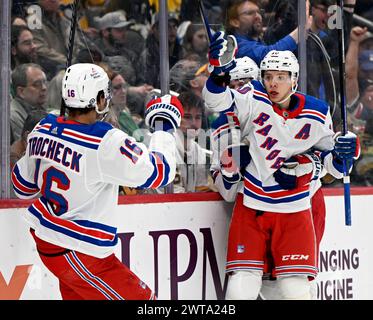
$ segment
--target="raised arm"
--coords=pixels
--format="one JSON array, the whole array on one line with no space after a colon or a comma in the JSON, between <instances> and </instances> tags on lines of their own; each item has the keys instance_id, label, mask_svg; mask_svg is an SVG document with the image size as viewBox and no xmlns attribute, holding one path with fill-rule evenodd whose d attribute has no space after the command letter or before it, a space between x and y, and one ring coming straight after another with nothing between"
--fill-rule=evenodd
<instances>
[{"instance_id":1,"label":"raised arm","mask_svg":"<svg viewBox=\"0 0 373 320\"><path fill-rule=\"evenodd\" d=\"M348 105L350 106L358 99L359 95L359 88L358 77L359 65L358 61L359 47L361 42L366 36L367 32L367 28L363 28L356 26L351 30L350 37L350 41L346 56L346 96Z\"/></svg>"}]
</instances>

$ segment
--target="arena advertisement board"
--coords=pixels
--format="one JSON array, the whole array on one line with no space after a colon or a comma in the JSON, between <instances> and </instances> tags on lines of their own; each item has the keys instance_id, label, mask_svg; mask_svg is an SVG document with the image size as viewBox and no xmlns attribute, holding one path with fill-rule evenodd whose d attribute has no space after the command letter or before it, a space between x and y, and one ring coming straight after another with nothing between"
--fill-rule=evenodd
<instances>
[{"instance_id":1,"label":"arena advertisement board","mask_svg":"<svg viewBox=\"0 0 373 320\"><path fill-rule=\"evenodd\" d=\"M227 236L232 206L219 199L216 195L195 196L186 194L166 201L164 197L155 202L139 203L137 199L133 201L120 201L116 214L120 240L114 253L157 293L159 299L200 300L210 300L223 299L226 286L226 278L224 273ZM320 272L317 281L318 298L325 300L360 299L373 299L373 282L369 272L373 265L373 252L370 248L373 236L369 230L373 222L369 209L373 204L373 195L353 195L352 200L352 226L344 226L343 196L326 196L327 212L326 227L320 250ZM56 278L42 265L27 227L20 215L21 210L26 210L25 206L14 208L0 208L0 299L61 299Z\"/></svg>"},{"instance_id":2,"label":"arena advertisement board","mask_svg":"<svg viewBox=\"0 0 373 320\"><path fill-rule=\"evenodd\" d=\"M373 299L373 280L370 275L373 265L373 252L371 245L373 242L373 235L369 228L373 222L373 217L371 209L373 204L373 195L356 195L352 197L352 226L345 226L344 207L344 201L343 196L336 196L326 197L326 204L327 208L325 232L321 244L319 259L319 268L320 272L317 279L318 287L318 298L324 300L332 300L351 299L358 300Z\"/></svg>"}]
</instances>

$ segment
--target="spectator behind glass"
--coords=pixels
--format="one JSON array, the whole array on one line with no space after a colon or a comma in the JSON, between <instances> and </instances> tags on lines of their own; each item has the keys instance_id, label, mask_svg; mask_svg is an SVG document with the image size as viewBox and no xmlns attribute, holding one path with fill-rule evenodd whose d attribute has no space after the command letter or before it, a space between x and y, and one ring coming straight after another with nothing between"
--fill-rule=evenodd
<instances>
[{"instance_id":1,"label":"spectator behind glass","mask_svg":"<svg viewBox=\"0 0 373 320\"><path fill-rule=\"evenodd\" d=\"M202 90L207 80L208 76L207 64L201 65L198 61L194 60L182 59L175 64L170 70L170 89L176 92L181 93L185 91L187 92L191 92L201 98L202 98ZM216 119L216 115L209 110L204 114L203 124L202 122L202 128L206 130L210 128L210 124Z\"/></svg>"},{"instance_id":2,"label":"spectator behind glass","mask_svg":"<svg viewBox=\"0 0 373 320\"><path fill-rule=\"evenodd\" d=\"M160 87L160 59L159 36L159 15L155 14L155 19L148 36L146 40L145 48L142 54L142 58L145 75L145 82L152 85L153 87L158 88ZM168 34L169 56L169 68L171 69L176 63L176 62L182 58L183 51L178 38L177 39L177 34L178 20L174 16L170 15L168 17Z\"/></svg>"},{"instance_id":3,"label":"spectator behind glass","mask_svg":"<svg viewBox=\"0 0 373 320\"><path fill-rule=\"evenodd\" d=\"M191 23L188 27L184 36L183 41L184 54L184 58L188 58L189 55L197 54L200 62L204 64L208 62L207 56L208 46L208 42L206 32L204 26L200 24L195 24Z\"/></svg>"},{"instance_id":4,"label":"spectator behind glass","mask_svg":"<svg viewBox=\"0 0 373 320\"><path fill-rule=\"evenodd\" d=\"M94 19L101 33L101 37L95 41L95 45L103 50L104 54L110 57L119 55L124 57L128 60L135 72L135 80L132 84L137 84L144 81L140 62L138 58L145 46L145 41L139 32L130 29L130 27L134 25L135 21L133 20L128 20L126 16L126 12L122 10L119 10L107 13L102 17L97 17Z\"/></svg>"},{"instance_id":5,"label":"spectator behind glass","mask_svg":"<svg viewBox=\"0 0 373 320\"><path fill-rule=\"evenodd\" d=\"M26 26L20 25L22 26L17 26L13 25L11 29L11 64L12 70L18 65L25 63L35 63L37 60L36 44L35 46L33 35L30 29Z\"/></svg>"},{"instance_id":6,"label":"spectator behind glass","mask_svg":"<svg viewBox=\"0 0 373 320\"><path fill-rule=\"evenodd\" d=\"M94 64L101 62L103 59L103 53L95 48L82 48L78 53L75 60L75 63L96 63Z\"/></svg>"},{"instance_id":7,"label":"spectator behind glass","mask_svg":"<svg viewBox=\"0 0 373 320\"><path fill-rule=\"evenodd\" d=\"M11 168L13 168L14 164L23 156L26 150L27 144L27 138L28 134L32 131L36 124L47 115L46 111L41 109L37 109L30 112L25 121L22 130L20 138L13 142L10 148L10 160Z\"/></svg>"},{"instance_id":8,"label":"spectator behind glass","mask_svg":"<svg viewBox=\"0 0 373 320\"><path fill-rule=\"evenodd\" d=\"M266 8L272 11L266 15L270 14L263 37L263 41L267 44L271 44L275 43L280 39L284 37L297 27L297 4L298 0L280 0L273 3L269 3Z\"/></svg>"},{"instance_id":9,"label":"spectator behind glass","mask_svg":"<svg viewBox=\"0 0 373 320\"><path fill-rule=\"evenodd\" d=\"M106 61L111 69L122 76L128 84L127 89L127 102L132 114L138 114L143 115L143 109L144 101L146 96L154 87L146 83L142 83L138 85L132 85L135 81L136 74L129 61L123 56L113 56L111 57L107 57ZM144 73L143 69L141 72Z\"/></svg>"},{"instance_id":10,"label":"spectator behind glass","mask_svg":"<svg viewBox=\"0 0 373 320\"><path fill-rule=\"evenodd\" d=\"M22 64L18 66L13 70L11 78L12 78L12 83L15 93L15 97L11 100L10 109L10 127L11 131L10 140L11 144L20 138L24 123L28 115L34 110L40 109L45 110L45 106L47 99L47 81L46 76L40 65L31 63L27 64Z\"/></svg>"},{"instance_id":11,"label":"spectator behind glass","mask_svg":"<svg viewBox=\"0 0 373 320\"><path fill-rule=\"evenodd\" d=\"M356 164L352 179L358 183L367 186L373 186L373 35L367 32L367 28L355 27L351 30L350 41L346 56L346 90L347 102L349 106L349 118L353 131L360 136L362 148L361 156Z\"/></svg>"},{"instance_id":12,"label":"spectator behind glass","mask_svg":"<svg viewBox=\"0 0 373 320\"><path fill-rule=\"evenodd\" d=\"M220 26L222 23L222 5L223 1L217 0L202 0L205 9L205 13L209 22L211 27L215 30L215 26ZM180 22L186 21L190 21L194 22L201 23L201 19L200 14L198 9L198 5L199 5L197 0L181 0L180 15Z\"/></svg>"},{"instance_id":13,"label":"spectator behind glass","mask_svg":"<svg viewBox=\"0 0 373 320\"><path fill-rule=\"evenodd\" d=\"M181 121L180 129L176 133L177 157L177 165L176 174L174 182L174 193L193 192L205 192L210 190L208 178L209 174L209 152L206 148L206 135L201 132L201 128L203 119L204 104L202 99L191 92L186 91L177 96L184 107L184 116ZM201 138L203 145L199 145L196 140L197 136Z\"/></svg>"},{"instance_id":14,"label":"spectator behind glass","mask_svg":"<svg viewBox=\"0 0 373 320\"><path fill-rule=\"evenodd\" d=\"M25 20L21 17L17 16L12 16L11 19L11 25L14 26L27 26L27 24Z\"/></svg>"},{"instance_id":15,"label":"spectator behind glass","mask_svg":"<svg viewBox=\"0 0 373 320\"><path fill-rule=\"evenodd\" d=\"M40 6L42 10L41 22L42 28L33 30L34 39L37 47L37 51L40 61L40 65L51 74L54 76L58 70L65 68L66 63L71 21L62 15L59 8L60 4L60 0L38 0L37 2ZM74 48L74 52L73 56L75 57L76 53L83 47L83 43L80 37L80 33L76 31L75 35Z\"/></svg>"},{"instance_id":16,"label":"spectator behind glass","mask_svg":"<svg viewBox=\"0 0 373 320\"><path fill-rule=\"evenodd\" d=\"M60 70L50 81L48 85L48 90L47 107L48 111L53 112L51 113L59 114L61 106L62 95L61 94L61 89L63 77L65 73L65 70Z\"/></svg>"},{"instance_id":17,"label":"spectator behind glass","mask_svg":"<svg viewBox=\"0 0 373 320\"><path fill-rule=\"evenodd\" d=\"M334 123L338 124L340 120L340 108L337 108L338 89L339 83L338 79L339 61L338 45L336 45L337 33L337 28L329 29L328 24L329 17L334 24L335 17L328 13L329 6L336 5L336 0L310 0L311 7L312 23L306 40L307 48L306 52L307 62L307 92L312 95L326 101L331 107ZM292 25L297 22L298 8L298 1L294 0L287 1L282 0L276 9L275 23L269 26L266 31L264 38L267 44L271 44L275 42L287 33L291 31ZM343 11L343 22L345 38L345 43L348 44L348 38L352 25L353 8L356 0L345 0Z\"/></svg>"},{"instance_id":18,"label":"spectator behind glass","mask_svg":"<svg viewBox=\"0 0 373 320\"><path fill-rule=\"evenodd\" d=\"M96 44L104 50L105 55L109 56L120 55L124 55L132 61L134 52L133 52L128 48L124 48L123 45L125 42L127 28L135 22L127 20L125 11L121 10L117 10L119 11L110 12L101 17L96 17L94 20L98 26L101 33L101 37Z\"/></svg>"},{"instance_id":19,"label":"spectator behind glass","mask_svg":"<svg viewBox=\"0 0 373 320\"><path fill-rule=\"evenodd\" d=\"M105 60L113 71L121 74L129 84L128 93L128 99L133 106L138 110L142 109L145 97L148 92L154 88L145 81L144 71L141 59L139 59L139 54L132 50L132 45L129 45L128 40L129 28L135 21L127 21L126 14L123 10L114 11L114 12L107 13L103 17L95 19L99 25L102 37L96 44L100 48L102 48L103 52L107 56Z\"/></svg>"},{"instance_id":20,"label":"spectator behind glass","mask_svg":"<svg viewBox=\"0 0 373 320\"><path fill-rule=\"evenodd\" d=\"M336 4L336 0L311 0L311 12L313 19L310 31L312 31L311 35L307 38L307 90L309 94L327 102L332 108L333 118L335 125L337 125L340 117L338 108L336 108L336 98L334 94L333 80L336 87L338 86L338 47L335 42L337 36L335 32L333 36L331 36L331 30L328 29L328 20L331 16L328 12L328 7ZM328 58L321 48L319 42L325 47ZM334 79L331 72L335 72ZM328 64L329 57L331 59Z\"/></svg>"},{"instance_id":21,"label":"spectator behind glass","mask_svg":"<svg viewBox=\"0 0 373 320\"><path fill-rule=\"evenodd\" d=\"M122 75L117 73L111 69L107 64L103 63L97 64L102 67L108 75L112 85L112 92L111 107L107 115L104 120L110 123L114 126L120 129L124 132L133 137L139 142L143 142L144 138L138 124L142 122L143 118L139 114L132 115L130 110L127 106L127 89L128 85Z\"/></svg>"},{"instance_id":22,"label":"spectator behind glass","mask_svg":"<svg viewBox=\"0 0 373 320\"><path fill-rule=\"evenodd\" d=\"M224 18L226 32L235 36L238 44L238 50L236 57L248 56L258 64L270 50L276 50L281 51L286 50L294 51L297 49L298 37L298 27L286 36L272 45L266 45L261 39L263 32L262 13L257 0L229 0L224 11ZM312 19L307 15L306 29L308 30L310 27Z\"/></svg>"},{"instance_id":23,"label":"spectator behind glass","mask_svg":"<svg viewBox=\"0 0 373 320\"><path fill-rule=\"evenodd\" d=\"M201 65L198 61L185 59L182 59L175 64L170 70L170 89L179 93L186 91L190 91L200 97L202 96L202 90L207 79L208 75L207 64Z\"/></svg>"},{"instance_id":24,"label":"spectator behind glass","mask_svg":"<svg viewBox=\"0 0 373 320\"><path fill-rule=\"evenodd\" d=\"M373 79L373 75L371 72L373 62L370 59L370 53L373 52L373 35L367 32L367 29L356 26L351 30L350 37L350 41L346 55L346 96L348 104L353 110L358 100L362 93L361 86L365 83L369 84L370 79ZM365 89L369 85L364 85Z\"/></svg>"},{"instance_id":25,"label":"spectator behind glass","mask_svg":"<svg viewBox=\"0 0 373 320\"><path fill-rule=\"evenodd\" d=\"M91 41L95 41L100 35L97 24L95 23L94 18L103 15L106 9L106 7L105 0L86 0L80 2L78 13L78 26L84 33L86 40ZM70 19L72 18L72 8L73 0L65 0L64 5L60 7L63 11L64 15Z\"/></svg>"},{"instance_id":26,"label":"spectator behind glass","mask_svg":"<svg viewBox=\"0 0 373 320\"><path fill-rule=\"evenodd\" d=\"M12 6L12 15L22 17L26 15L26 9L24 9L30 5L35 4L35 0L13 0L10 2Z\"/></svg>"},{"instance_id":27,"label":"spectator behind glass","mask_svg":"<svg viewBox=\"0 0 373 320\"><path fill-rule=\"evenodd\" d=\"M144 48L145 44L145 38L148 32L148 28L140 24L136 24L136 19L128 19L127 11L123 10L113 10L107 9L107 13L103 16L94 18L94 22L100 31L103 38L105 46L103 48L108 56L122 54L121 51L128 49L132 51L137 55L140 55Z\"/></svg>"},{"instance_id":28,"label":"spectator behind glass","mask_svg":"<svg viewBox=\"0 0 373 320\"><path fill-rule=\"evenodd\" d=\"M146 25L151 21L151 16L150 5L148 0L133 0L129 1L117 0L112 0L105 4L107 8L106 9L107 12L115 11L120 9L125 11L128 15L128 19L134 19L138 23ZM167 8L170 9L170 7Z\"/></svg>"}]
</instances>

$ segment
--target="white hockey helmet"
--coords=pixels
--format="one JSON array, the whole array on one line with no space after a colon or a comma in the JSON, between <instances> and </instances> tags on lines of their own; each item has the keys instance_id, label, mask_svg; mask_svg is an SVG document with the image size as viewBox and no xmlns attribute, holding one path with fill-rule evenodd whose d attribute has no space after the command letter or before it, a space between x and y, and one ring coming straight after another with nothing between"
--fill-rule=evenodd
<instances>
[{"instance_id":1,"label":"white hockey helmet","mask_svg":"<svg viewBox=\"0 0 373 320\"><path fill-rule=\"evenodd\" d=\"M111 99L111 83L106 72L99 66L89 63L79 63L70 66L66 71L62 83L62 96L67 107L72 108L90 108L95 107L96 112L100 114L106 113L109 109L109 103ZM97 106L97 96L100 91L103 91L106 102L106 106L104 110L100 111Z\"/></svg>"},{"instance_id":2,"label":"white hockey helmet","mask_svg":"<svg viewBox=\"0 0 373 320\"><path fill-rule=\"evenodd\" d=\"M291 78L294 82L293 91L296 91L298 81L299 71L299 64L297 59L295 55L289 50L281 51L272 50L264 57L260 64L260 80L264 86L263 79L264 71L269 70L282 71L286 71L290 72Z\"/></svg>"},{"instance_id":3,"label":"white hockey helmet","mask_svg":"<svg viewBox=\"0 0 373 320\"><path fill-rule=\"evenodd\" d=\"M258 80L259 76L259 69L256 63L250 58L246 56L243 56L245 57L235 59L236 63L236 64L235 68L228 72L232 80L246 79L248 78L256 80Z\"/></svg>"}]
</instances>

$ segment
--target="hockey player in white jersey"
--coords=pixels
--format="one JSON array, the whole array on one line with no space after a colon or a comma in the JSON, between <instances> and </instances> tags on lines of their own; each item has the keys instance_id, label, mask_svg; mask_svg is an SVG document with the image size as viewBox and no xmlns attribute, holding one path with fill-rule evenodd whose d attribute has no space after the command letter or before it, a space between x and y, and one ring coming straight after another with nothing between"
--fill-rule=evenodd
<instances>
[{"instance_id":1,"label":"hockey player in white jersey","mask_svg":"<svg viewBox=\"0 0 373 320\"><path fill-rule=\"evenodd\" d=\"M236 65L229 73L230 79L229 87L233 89L237 89L245 84L249 83L252 80L257 80L259 76L259 69L256 63L250 58L246 56L235 59Z\"/></svg>"},{"instance_id":2,"label":"hockey player in white jersey","mask_svg":"<svg viewBox=\"0 0 373 320\"><path fill-rule=\"evenodd\" d=\"M342 159L349 159L352 167L352 159L358 155L358 146L355 136L351 133L343 137L334 135L331 118L327 105L315 98L296 92L299 67L297 60L291 52L272 51L266 56L261 64L261 81L252 83L236 91L228 89L229 71L223 66L215 67L206 84L203 93L206 104L211 110L229 112L236 110L241 128L241 133L248 143L231 146L223 151L217 182L221 181L227 190L230 184L233 189L242 178L244 182L242 194L238 194L230 227L226 270L229 276L226 299L256 299L260 290L262 275L266 268L265 264L267 252L273 258L274 268L274 276L278 278L279 286L284 299L310 299L308 278L314 278L317 274L317 265L315 253L315 237L310 210L310 182L317 177L320 170L319 160L314 153L304 154L312 149L321 151L321 159L328 172L332 173L337 179L342 177ZM226 47L223 32L217 32L210 46L209 57L215 59L224 54ZM290 165L294 167L290 170L286 168Z\"/></svg>"},{"instance_id":3,"label":"hockey player in white jersey","mask_svg":"<svg viewBox=\"0 0 373 320\"><path fill-rule=\"evenodd\" d=\"M222 169L220 165L221 153L229 147L238 145L242 149L246 149L246 152L241 152L249 158L248 147L245 143L245 137L241 138L240 124L238 119L236 110L220 112L218 117L212 124L212 135L211 143L215 165L213 165L211 175L215 178L216 186L223 197L229 202L233 202L236 198L237 193L243 193L243 182L242 180L233 185L228 183L224 183L220 170ZM311 181L310 187L311 210L316 239L316 257L318 257L319 247L324 231L326 210L324 196L321 187L320 179ZM236 65L229 73L230 79L229 87L236 90L253 80L259 81L259 69L253 60L247 57L235 59ZM271 267L268 265L268 270L263 276L262 286L260 292L261 299L277 300L281 298L281 293L278 289L278 284L272 276ZM314 287L315 283L311 281L311 294L312 298L316 298L316 292ZM324 169L321 174L326 173ZM226 161L230 161L229 157Z\"/></svg>"},{"instance_id":4,"label":"hockey player in white jersey","mask_svg":"<svg viewBox=\"0 0 373 320\"><path fill-rule=\"evenodd\" d=\"M39 123L29 135L27 149L24 157L17 162L12 172L12 182L16 193L20 198L27 199L39 196L26 211L24 217L29 224L41 259L46 266L59 280L62 299L151 299L155 298L150 288L115 257L113 251L118 239L113 213L118 201L118 185L140 188L156 188L165 186L174 179L176 163L175 157L176 147L173 133L180 124L183 113L183 107L178 99L168 95L149 101L145 114L145 123L155 129L148 149L142 144L118 129L113 128L110 124L96 121L97 115L107 112L111 96L110 82L106 73L101 67L93 64L75 64L67 69L62 82L62 95L68 110L68 117L60 117L49 115Z\"/></svg>"}]
</instances>

